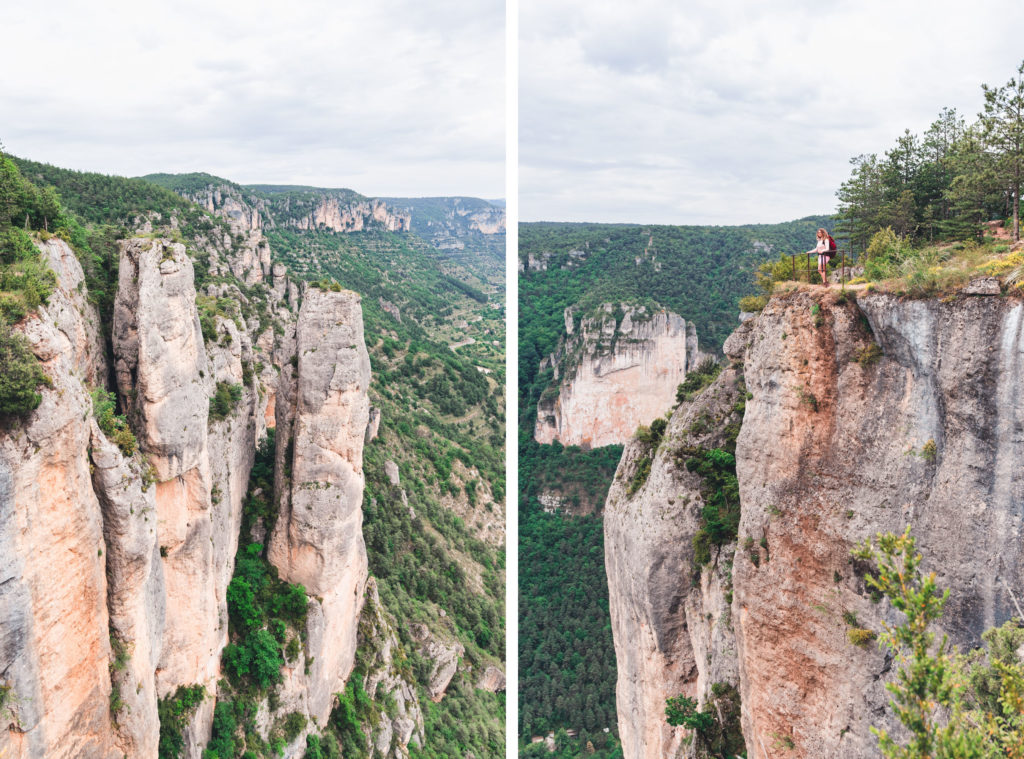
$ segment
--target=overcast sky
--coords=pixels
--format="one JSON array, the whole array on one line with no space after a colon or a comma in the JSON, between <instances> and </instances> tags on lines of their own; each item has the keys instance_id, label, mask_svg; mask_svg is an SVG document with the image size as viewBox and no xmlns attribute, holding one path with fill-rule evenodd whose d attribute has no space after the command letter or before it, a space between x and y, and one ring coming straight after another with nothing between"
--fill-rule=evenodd
<instances>
[{"instance_id":1,"label":"overcast sky","mask_svg":"<svg viewBox=\"0 0 1024 759\"><path fill-rule=\"evenodd\" d=\"M972 122L982 107L981 84L1003 85L1024 59L1024 3L1019 0L896 0L736 2L732 0L520 0L520 214L522 221L547 220L695 224L778 222L835 210L835 190L849 176L851 156L888 150L905 128L923 133L944 106L954 107Z\"/></svg>"},{"instance_id":2,"label":"overcast sky","mask_svg":"<svg viewBox=\"0 0 1024 759\"><path fill-rule=\"evenodd\" d=\"M243 183L287 183L350 188L371 196L469 195L493 198L504 196L504 3L500 0L300 0L296 3L237 0L114 1L94 3L54 0L38 3L15 0L4 4L0 62L0 139L10 153L70 168L128 175L156 172L206 171Z\"/></svg>"}]
</instances>

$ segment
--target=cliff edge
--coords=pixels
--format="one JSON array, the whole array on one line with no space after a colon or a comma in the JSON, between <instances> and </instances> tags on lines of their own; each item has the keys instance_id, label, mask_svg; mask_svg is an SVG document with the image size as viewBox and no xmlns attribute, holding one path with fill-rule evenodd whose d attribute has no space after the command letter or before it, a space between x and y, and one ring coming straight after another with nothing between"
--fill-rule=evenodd
<instances>
[{"instance_id":1,"label":"cliff edge","mask_svg":"<svg viewBox=\"0 0 1024 759\"><path fill-rule=\"evenodd\" d=\"M871 725L896 730L884 685L893 675L892 658L874 644L855 646L848 635L851 625L876 630L899 617L886 603L876 603L863 580L866 568L851 558L851 548L879 532L900 532L911 523L925 565L952 594L941 626L962 650L979 646L981 633L1016 614L1010 590L1024 588L1024 472L1018 464L1024 451L1024 305L1017 297L960 295L941 300L907 300L883 293L853 297L807 289L772 299L758 316L742 325L725 343L729 364L703 393L676 408L658 444L634 438L627 446L606 504L606 560L617 662L619 725L626 759L695 755L696 747L684 745L685 730L665 724L665 697L682 694L722 709L724 693L739 704L736 725L750 757L774 756L785 746L785 757L879 757ZM731 535L708 531L709 477L734 475L738 511ZM728 448L726 428L738 424L733 467L713 471L702 464Z\"/></svg>"}]
</instances>

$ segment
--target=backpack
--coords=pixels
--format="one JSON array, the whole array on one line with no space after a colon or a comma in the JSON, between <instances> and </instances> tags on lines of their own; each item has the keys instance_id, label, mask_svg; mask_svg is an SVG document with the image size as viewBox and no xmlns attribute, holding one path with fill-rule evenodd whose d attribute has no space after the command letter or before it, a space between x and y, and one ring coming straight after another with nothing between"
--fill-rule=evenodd
<instances>
[{"instance_id":1,"label":"backpack","mask_svg":"<svg viewBox=\"0 0 1024 759\"><path fill-rule=\"evenodd\" d=\"M837 243L831 235L827 233L828 235L828 249L827 253L830 258L836 253L837 249Z\"/></svg>"}]
</instances>

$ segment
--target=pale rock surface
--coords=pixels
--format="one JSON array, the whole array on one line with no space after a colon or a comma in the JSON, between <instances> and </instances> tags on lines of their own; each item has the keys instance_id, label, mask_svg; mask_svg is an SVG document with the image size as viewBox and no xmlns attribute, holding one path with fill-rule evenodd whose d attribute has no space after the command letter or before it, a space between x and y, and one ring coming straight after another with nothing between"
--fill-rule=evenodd
<instances>
[{"instance_id":1,"label":"pale rock surface","mask_svg":"<svg viewBox=\"0 0 1024 759\"><path fill-rule=\"evenodd\" d=\"M419 645L419 651L433 662L427 685L428 694L434 702L438 702L444 697L446 689L457 671L460 658L465 654L465 648L457 639L438 634L423 624L415 624L410 629L411 636Z\"/></svg>"},{"instance_id":2,"label":"pale rock surface","mask_svg":"<svg viewBox=\"0 0 1024 759\"><path fill-rule=\"evenodd\" d=\"M127 658L123 669L111 672L125 706L118 714L118 733L123 740L124 751L128 756L151 757L156 755L159 733L155 671L160 660L165 621L165 585L158 544L155 487L143 483L140 460L126 458L93 421L91 428L91 459L93 466L93 485L101 506L106 547L107 598L112 646L116 640Z\"/></svg>"},{"instance_id":3,"label":"pale rock surface","mask_svg":"<svg viewBox=\"0 0 1024 759\"><path fill-rule=\"evenodd\" d=\"M371 406L369 411L368 422L364 438L364 443L368 444L378 436L381 417L381 410L375 406Z\"/></svg>"},{"instance_id":4,"label":"pale rock surface","mask_svg":"<svg viewBox=\"0 0 1024 759\"><path fill-rule=\"evenodd\" d=\"M96 333L86 321L96 315L93 309L78 310L82 272L70 248L61 241L50 241L43 249L59 279L49 302L20 325L53 385L40 388L42 403L22 422L0 428L0 620L0 681L11 688L4 723L16 729L0 731L0 754L10 759L31 759L35 757L118 759L124 754L121 741L113 733L108 704L111 689L103 525L100 505L92 490L88 449L91 437L91 400L80 379L97 375L102 347L94 342Z\"/></svg>"},{"instance_id":5,"label":"pale rock surface","mask_svg":"<svg viewBox=\"0 0 1024 759\"><path fill-rule=\"evenodd\" d=\"M345 203L335 196L328 195L320 198L313 210L306 216L291 220L291 224L300 229L325 229L337 232L348 232L359 231L377 226L388 231L408 231L411 223L411 217L408 211L394 209L379 199L367 199Z\"/></svg>"},{"instance_id":6,"label":"pale rock surface","mask_svg":"<svg viewBox=\"0 0 1024 759\"><path fill-rule=\"evenodd\" d=\"M738 540L750 540L760 559L756 565L746 550L736 552L732 572L733 598L730 610L748 756L761 756L781 739L793 741L785 756L800 759L834 756L862 759L879 755L870 727L896 728L884 683L893 677L892 660L875 646L857 647L849 642L842 612L853 612L862 626L875 630L900 618L886 603L874 604L850 549L876 532L899 532L912 523L925 566L951 594L941 627L962 650L979 644L981 633L1017 613L1007 589L1024 586L1021 504L1024 500L1024 435L1024 305L1017 299L963 297L951 301L907 300L880 294L861 296L857 303L836 303L836 293L802 291L775 299L725 343L726 354L741 361L749 393L736 455L742 512ZM656 547L630 556L616 548L617 527L609 525L608 581L631 592L613 592L613 618L650 619L649 630L632 642L615 626L620 692L624 681L670 693L680 686L677 668L689 655L679 654L662 668L644 669L644 652L664 649L683 626L693 631L692 611L724 618L718 592L691 592L692 568L684 557L691 533L672 479L681 475L667 453L656 457L647 486L632 499L609 505L608 512L631 516L633 532L653 536L666 525L676 539L657 550L658 537L635 537ZM658 733L663 718L619 700L620 727L626 759L666 755L629 736ZM700 650L712 651L711 678L730 675L731 642L688 631L692 658L701 672ZM671 594L689 595L674 613L655 619L647 610L662 607ZM875 364L857 360L875 340L884 354ZM680 562L675 582L663 578L663 562ZM644 514L660 488L662 513ZM620 473L627 474L634 443L626 451ZM823 323L816 327L813 306L819 306ZM922 452L933 443L934 457Z\"/></svg>"},{"instance_id":7,"label":"pale rock surface","mask_svg":"<svg viewBox=\"0 0 1024 759\"><path fill-rule=\"evenodd\" d=\"M666 698L682 695L695 699L705 711L712 684L720 682L736 687L739 683L735 654L736 645L729 605L726 601L735 544L712 550L712 564L699 573L694 565L693 535L700 525L702 478L684 467L686 455L678 452L685 447L718 448L723 446L726 426L739 420L734 406L742 397L741 372L728 366L707 390L691 402L683 402L675 409L657 451L652 453L650 445L634 439L628 442L608 496L604 512L605 562L609 586L609 604L617 664L616 705L624 757L652 759L687 756L686 728L668 726L664 716ZM628 490L639 460L648 455L654 459L648 480L631 496Z\"/></svg>"},{"instance_id":8,"label":"pale rock surface","mask_svg":"<svg viewBox=\"0 0 1024 759\"><path fill-rule=\"evenodd\" d=\"M314 658L310 674L309 699L310 715L322 723L328 718L334 694L342 687L353 666L358 618L367 574L367 559L361 531L363 486L362 453L369 409L367 393L371 370L364 340L359 296L350 292L329 292L307 288L296 326L297 375L293 379L289 366L282 373L283 384L278 390L278 479L279 515L269 544L268 557L284 581L303 584L323 613L323 630L309 629L309 651ZM289 435L293 440L290 483L283 474Z\"/></svg>"},{"instance_id":9,"label":"pale rock surface","mask_svg":"<svg viewBox=\"0 0 1024 759\"><path fill-rule=\"evenodd\" d=\"M491 692L497 692L504 691L506 686L506 679L505 674L500 668L488 664L476 685L477 688Z\"/></svg>"},{"instance_id":10,"label":"pale rock surface","mask_svg":"<svg viewBox=\"0 0 1024 759\"><path fill-rule=\"evenodd\" d=\"M384 463L385 473L391 485L396 487L400 485L400 474L398 466L394 461L389 460Z\"/></svg>"},{"instance_id":11,"label":"pale rock surface","mask_svg":"<svg viewBox=\"0 0 1024 759\"><path fill-rule=\"evenodd\" d=\"M651 313L645 308L625 306L621 322L616 323L612 305L606 304L598 317L581 319L576 335L562 342L557 352L543 361L541 367L554 366L558 385L547 389L538 404L535 440L546 444L558 440L564 445L595 447L626 442L640 424L648 424L674 406L676 388L697 363L696 335L680 316L666 311ZM566 314L567 325L573 315Z\"/></svg>"}]
</instances>

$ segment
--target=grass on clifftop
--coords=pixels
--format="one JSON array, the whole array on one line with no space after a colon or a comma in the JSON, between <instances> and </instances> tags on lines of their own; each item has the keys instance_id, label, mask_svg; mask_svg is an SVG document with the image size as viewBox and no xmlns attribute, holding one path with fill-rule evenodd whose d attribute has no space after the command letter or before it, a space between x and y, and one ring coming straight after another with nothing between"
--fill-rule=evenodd
<instances>
[{"instance_id":1,"label":"grass on clifftop","mask_svg":"<svg viewBox=\"0 0 1024 759\"><path fill-rule=\"evenodd\" d=\"M855 263L847 258L847 268L863 267L862 274L846 282L847 286L859 290L883 292L920 298L952 295L978 277L997 277L1004 293L1024 294L1024 247L1010 245L1010 241L987 237L980 241L943 242L914 247L887 227L875 233L868 247ZM818 284L818 274L813 269L809 276L798 260L794 277L793 262L786 256L780 256L779 260L762 265L757 276L757 284L766 295L791 290L800 283ZM741 300L741 310L760 310L767 302L766 296L748 296ZM836 261L829 269L834 272L840 263Z\"/></svg>"}]
</instances>

